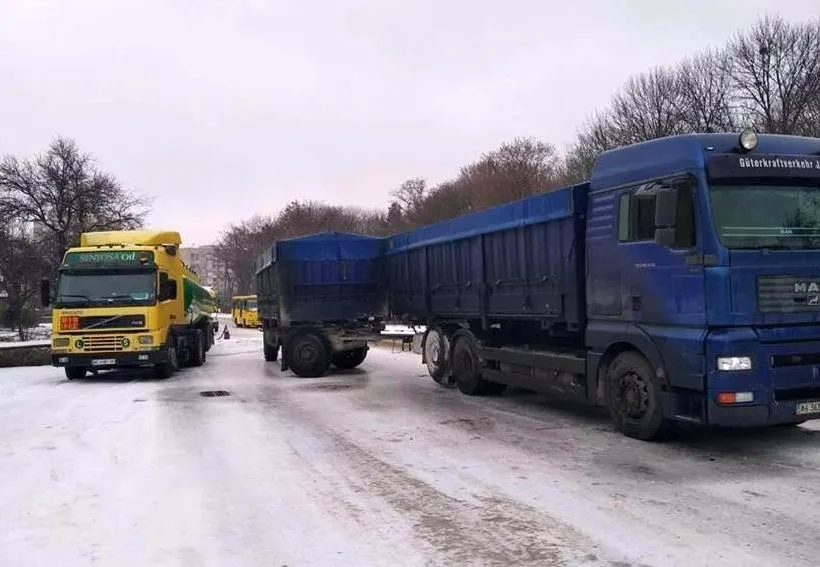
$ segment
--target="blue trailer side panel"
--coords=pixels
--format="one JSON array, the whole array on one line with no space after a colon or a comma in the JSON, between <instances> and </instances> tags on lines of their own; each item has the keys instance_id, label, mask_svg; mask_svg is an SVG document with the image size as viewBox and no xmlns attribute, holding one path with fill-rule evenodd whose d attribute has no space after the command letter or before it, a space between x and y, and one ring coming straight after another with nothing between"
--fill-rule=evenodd
<instances>
[{"instance_id":1,"label":"blue trailer side panel","mask_svg":"<svg viewBox=\"0 0 820 567\"><path fill-rule=\"evenodd\" d=\"M437 317L545 319L576 326L583 321L584 255L583 222L588 186L585 184L539 195L387 238L387 257L389 300L392 313L398 316L422 319L432 315Z\"/></svg>"},{"instance_id":2,"label":"blue trailer side panel","mask_svg":"<svg viewBox=\"0 0 820 567\"><path fill-rule=\"evenodd\" d=\"M278 320L282 325L347 321L386 316L382 252L384 240L373 237L335 232L318 234L276 242L267 256L269 260L261 268L257 276L260 311L262 316Z\"/></svg>"}]
</instances>

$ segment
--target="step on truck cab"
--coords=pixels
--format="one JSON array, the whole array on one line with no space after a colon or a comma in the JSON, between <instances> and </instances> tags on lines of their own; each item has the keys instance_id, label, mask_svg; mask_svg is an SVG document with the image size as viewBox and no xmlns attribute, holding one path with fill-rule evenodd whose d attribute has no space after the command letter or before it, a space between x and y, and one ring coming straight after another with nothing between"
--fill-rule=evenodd
<instances>
[{"instance_id":1,"label":"step on truck cab","mask_svg":"<svg viewBox=\"0 0 820 567\"><path fill-rule=\"evenodd\" d=\"M605 152L596 159L590 181L387 238L386 253L390 309L395 321L428 326L422 341L423 360L433 380L471 395L496 394L511 386L560 394L607 407L617 427L627 435L642 439L660 438L676 421L721 426L793 424L820 417L820 139L743 132L739 134L692 134L659 139Z\"/></svg>"},{"instance_id":2,"label":"step on truck cab","mask_svg":"<svg viewBox=\"0 0 820 567\"><path fill-rule=\"evenodd\" d=\"M290 369L300 377L316 377L324 375L332 365L342 369L352 369L364 361L368 351L368 341L380 341L387 309L382 256L383 240L379 238L335 232L329 232L304 237L277 241L257 261L256 284L260 317L264 340L264 356L267 361L277 361L280 347L282 351L281 370Z\"/></svg>"},{"instance_id":3,"label":"step on truck cab","mask_svg":"<svg viewBox=\"0 0 820 567\"><path fill-rule=\"evenodd\" d=\"M200 284L197 277L179 258L180 236L178 232L162 231L87 232L81 235L80 246L67 251L60 267L53 302L49 280L43 280L41 299L44 306L53 305L52 363L64 368L68 379L82 378L90 371L128 367L153 366L158 377L169 378L180 365L201 366L214 341L213 315L215 311L214 294Z\"/></svg>"}]
</instances>

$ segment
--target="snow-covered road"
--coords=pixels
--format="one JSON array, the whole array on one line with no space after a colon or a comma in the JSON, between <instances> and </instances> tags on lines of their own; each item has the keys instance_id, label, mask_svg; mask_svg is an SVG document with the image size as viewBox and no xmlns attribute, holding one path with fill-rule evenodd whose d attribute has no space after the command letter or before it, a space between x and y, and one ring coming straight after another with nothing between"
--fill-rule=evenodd
<instances>
[{"instance_id":1,"label":"snow-covered road","mask_svg":"<svg viewBox=\"0 0 820 567\"><path fill-rule=\"evenodd\" d=\"M232 339L214 346L206 366L182 371L169 381L155 381L149 375L115 374L79 382L67 382L59 370L50 368L0 369L0 566L259 566L586 565L593 566L684 565L818 565L820 555L820 444L817 425L757 432L691 433L670 444L646 444L617 434L602 413L517 393L491 399L472 399L436 386L427 376L416 355L374 348L360 369L317 379L299 379L262 360L259 331L234 330ZM202 397L201 391L226 390L230 396Z\"/></svg>"}]
</instances>

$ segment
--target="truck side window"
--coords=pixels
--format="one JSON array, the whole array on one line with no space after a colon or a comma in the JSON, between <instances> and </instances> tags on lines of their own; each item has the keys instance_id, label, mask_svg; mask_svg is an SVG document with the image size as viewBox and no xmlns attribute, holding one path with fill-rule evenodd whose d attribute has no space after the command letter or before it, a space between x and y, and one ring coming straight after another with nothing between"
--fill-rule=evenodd
<instances>
[{"instance_id":1,"label":"truck side window","mask_svg":"<svg viewBox=\"0 0 820 567\"><path fill-rule=\"evenodd\" d=\"M651 195L645 195L637 196L631 193L621 195L619 206L619 242L629 242L653 240L655 227L654 217L655 211L655 197Z\"/></svg>"},{"instance_id":2,"label":"truck side window","mask_svg":"<svg viewBox=\"0 0 820 567\"><path fill-rule=\"evenodd\" d=\"M168 293L168 280L169 282L168 274L164 272L159 272L158 297L159 301L165 301L169 299L167 295Z\"/></svg>"}]
</instances>

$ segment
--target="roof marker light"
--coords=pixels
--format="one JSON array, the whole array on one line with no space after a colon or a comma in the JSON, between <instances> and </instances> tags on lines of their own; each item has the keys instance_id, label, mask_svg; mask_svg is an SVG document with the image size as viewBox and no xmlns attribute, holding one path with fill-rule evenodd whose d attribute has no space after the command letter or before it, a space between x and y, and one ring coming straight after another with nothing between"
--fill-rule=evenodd
<instances>
[{"instance_id":1,"label":"roof marker light","mask_svg":"<svg viewBox=\"0 0 820 567\"><path fill-rule=\"evenodd\" d=\"M740 132L739 138L739 142L742 149L746 151L752 151L757 147L758 143L758 138L756 134L753 130L749 129L745 129Z\"/></svg>"}]
</instances>

